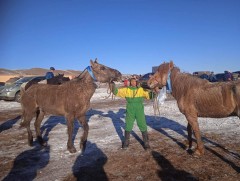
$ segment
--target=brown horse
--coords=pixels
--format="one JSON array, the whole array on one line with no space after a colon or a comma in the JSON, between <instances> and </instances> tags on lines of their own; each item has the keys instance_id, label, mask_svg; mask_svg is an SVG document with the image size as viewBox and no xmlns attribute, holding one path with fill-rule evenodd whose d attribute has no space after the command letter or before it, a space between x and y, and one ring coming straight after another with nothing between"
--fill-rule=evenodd
<instances>
[{"instance_id":1,"label":"brown horse","mask_svg":"<svg viewBox=\"0 0 240 181\"><path fill-rule=\"evenodd\" d=\"M67 146L68 150L72 153L77 152L72 141L73 127L74 120L77 119L83 127L84 131L82 137L81 136L80 148L82 152L85 150L88 134L88 130L89 128L88 123L86 120L86 112L88 111L90 104L90 100L97 87L95 83L94 84L94 79L98 81L103 83L122 78L121 77L121 73L116 70L100 64L95 60L95 62L91 61L91 68L90 66L78 77L72 80L60 85L36 84L32 86L22 94L21 102L22 108L22 119L21 126L27 127L28 137L28 142L31 146L33 142L33 137L30 128L30 122L36 115L36 119L34 124L36 132L37 139L41 145L46 145L46 143L43 139L41 134L40 127L45 114L60 115L65 116L67 121L68 131L68 139Z\"/></svg>"},{"instance_id":2,"label":"brown horse","mask_svg":"<svg viewBox=\"0 0 240 181\"><path fill-rule=\"evenodd\" d=\"M172 61L169 63L164 63L159 66L157 72L148 80L148 84L150 88L155 89L161 88L169 82L173 97L177 100L177 102L180 112L184 114L188 122L187 128L188 132L189 150L192 146L192 131L193 129L197 142L197 147L194 153L198 155L204 154L204 146L202 142L199 127L198 120L197 122L198 117L223 118L223 117L236 116L240 117L240 82L229 82L210 83L209 81L198 78L193 76L189 74L181 73L179 68L175 67Z\"/></svg>"},{"instance_id":3,"label":"brown horse","mask_svg":"<svg viewBox=\"0 0 240 181\"><path fill-rule=\"evenodd\" d=\"M58 75L51 78L52 79L47 79L47 84L58 85L59 85L70 80L69 77L64 77L64 74L58 74Z\"/></svg>"}]
</instances>

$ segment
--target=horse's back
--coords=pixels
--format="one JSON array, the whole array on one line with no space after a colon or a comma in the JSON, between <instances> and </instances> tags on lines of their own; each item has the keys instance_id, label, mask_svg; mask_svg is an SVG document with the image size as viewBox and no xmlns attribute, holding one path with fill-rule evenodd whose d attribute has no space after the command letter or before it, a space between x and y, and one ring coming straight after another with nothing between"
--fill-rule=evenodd
<instances>
[{"instance_id":1,"label":"horse's back","mask_svg":"<svg viewBox=\"0 0 240 181\"><path fill-rule=\"evenodd\" d=\"M23 96L23 103L26 107L29 101L33 102L42 110L47 113L57 115L64 115L67 113L74 112L78 112L79 114L83 111L82 110L86 111L90 103L90 99L95 90L89 84L80 83L76 81L72 81L71 83L70 81L60 85L40 84L36 84L31 86L26 92L25 96Z\"/></svg>"},{"instance_id":2,"label":"horse's back","mask_svg":"<svg viewBox=\"0 0 240 181\"><path fill-rule=\"evenodd\" d=\"M235 111L236 115L240 118L240 81L237 81L233 86L234 98L236 103L236 107Z\"/></svg>"},{"instance_id":3,"label":"horse's back","mask_svg":"<svg viewBox=\"0 0 240 181\"><path fill-rule=\"evenodd\" d=\"M179 104L180 111L182 108L183 112L183 113L190 114L194 113L195 114L199 117L209 117L216 118L227 117L234 114L234 112L238 111L238 115L239 115L240 97L240 84L236 85L235 85L231 83L206 83L205 85L199 86L192 87L192 88L186 91L188 93L183 94L182 100L180 106Z\"/></svg>"}]
</instances>

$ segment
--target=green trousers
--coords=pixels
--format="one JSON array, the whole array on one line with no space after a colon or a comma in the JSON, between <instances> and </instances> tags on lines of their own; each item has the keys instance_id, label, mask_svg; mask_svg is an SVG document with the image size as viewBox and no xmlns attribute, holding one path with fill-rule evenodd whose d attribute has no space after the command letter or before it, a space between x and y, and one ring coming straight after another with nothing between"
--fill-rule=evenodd
<instances>
[{"instance_id":1,"label":"green trousers","mask_svg":"<svg viewBox=\"0 0 240 181\"><path fill-rule=\"evenodd\" d=\"M143 132L147 131L147 127L146 122L144 111L144 107L142 103L127 103L126 112L126 126L125 130L130 132L131 131L132 131L135 119L137 120L137 124L141 132Z\"/></svg>"}]
</instances>

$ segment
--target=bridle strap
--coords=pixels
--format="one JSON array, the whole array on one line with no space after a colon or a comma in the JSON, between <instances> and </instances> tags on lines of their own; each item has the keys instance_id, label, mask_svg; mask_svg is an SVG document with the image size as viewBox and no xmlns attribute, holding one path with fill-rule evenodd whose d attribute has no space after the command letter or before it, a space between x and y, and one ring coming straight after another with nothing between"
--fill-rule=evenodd
<instances>
[{"instance_id":1,"label":"bridle strap","mask_svg":"<svg viewBox=\"0 0 240 181\"><path fill-rule=\"evenodd\" d=\"M81 74L76 77L78 78L87 70L90 75L94 80L95 81L97 81L96 77L95 77L92 69L91 66L89 66L85 68L81 73Z\"/></svg>"},{"instance_id":2,"label":"bridle strap","mask_svg":"<svg viewBox=\"0 0 240 181\"><path fill-rule=\"evenodd\" d=\"M171 80L170 76L171 74L171 70L169 70L168 75L168 76L166 84L168 85L169 93L172 93ZM159 81L154 77L154 80L160 85Z\"/></svg>"},{"instance_id":3,"label":"bridle strap","mask_svg":"<svg viewBox=\"0 0 240 181\"><path fill-rule=\"evenodd\" d=\"M97 81L96 77L95 77L92 69L91 66L89 66L86 68L88 72L94 80L95 81Z\"/></svg>"},{"instance_id":4,"label":"bridle strap","mask_svg":"<svg viewBox=\"0 0 240 181\"><path fill-rule=\"evenodd\" d=\"M171 71L169 70L168 74L167 85L168 83L169 93L172 93L171 81L170 74L171 76Z\"/></svg>"}]
</instances>

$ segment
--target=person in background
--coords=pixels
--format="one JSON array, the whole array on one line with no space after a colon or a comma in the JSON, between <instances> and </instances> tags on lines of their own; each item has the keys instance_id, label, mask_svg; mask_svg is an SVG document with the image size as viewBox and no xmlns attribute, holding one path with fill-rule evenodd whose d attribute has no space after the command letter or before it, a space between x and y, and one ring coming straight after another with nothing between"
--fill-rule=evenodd
<instances>
[{"instance_id":1,"label":"person in background","mask_svg":"<svg viewBox=\"0 0 240 181\"><path fill-rule=\"evenodd\" d=\"M47 72L45 76L47 81L49 79L50 79L54 77L54 73L55 69L54 67L50 67L50 71Z\"/></svg>"},{"instance_id":2,"label":"person in background","mask_svg":"<svg viewBox=\"0 0 240 181\"><path fill-rule=\"evenodd\" d=\"M224 71L225 74L224 79L225 77L225 81L231 81L232 79L232 75L230 71Z\"/></svg>"},{"instance_id":3,"label":"person in background","mask_svg":"<svg viewBox=\"0 0 240 181\"><path fill-rule=\"evenodd\" d=\"M128 87L129 85L129 80L126 78L124 81L124 87Z\"/></svg>"},{"instance_id":4,"label":"person in background","mask_svg":"<svg viewBox=\"0 0 240 181\"><path fill-rule=\"evenodd\" d=\"M118 88L116 88L114 83L112 82L111 86L111 90L113 93L115 95L126 99L127 103L126 108L126 115L125 122L126 120L125 129L125 134L124 141L122 147L123 149L127 149L129 145L130 137L130 132L132 131L135 119L136 119L138 127L142 133L143 140L144 144L144 149L147 149L146 150L150 148L148 136L146 120L144 111L144 107L143 102L144 98L149 99L153 97L153 93L146 91L141 87L137 87L137 82L136 78L131 78L130 81L130 86L126 87Z\"/></svg>"}]
</instances>

